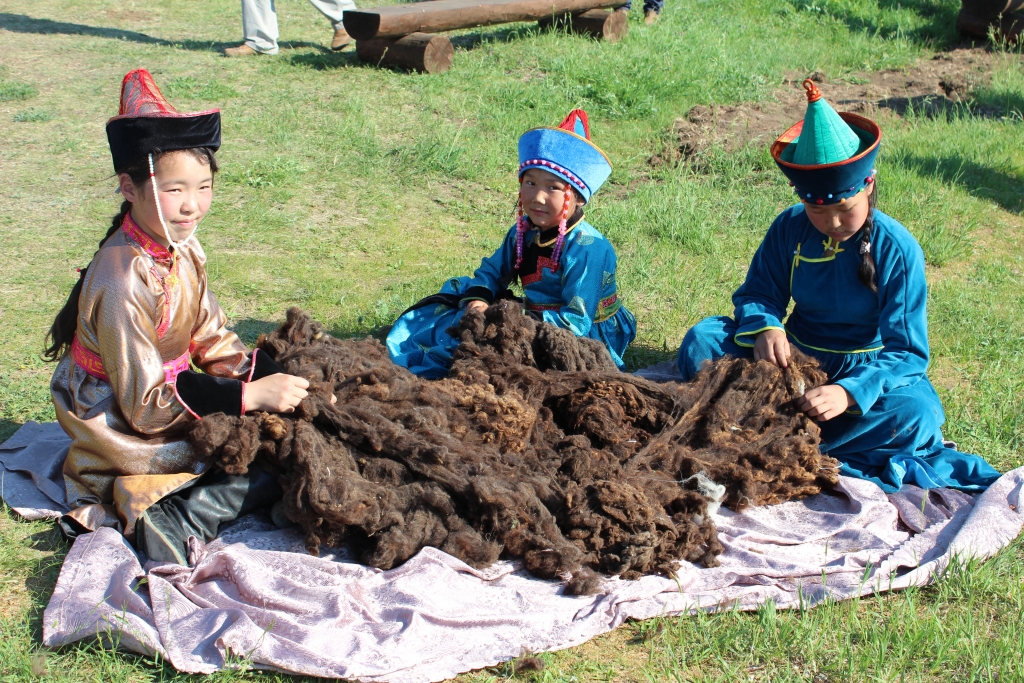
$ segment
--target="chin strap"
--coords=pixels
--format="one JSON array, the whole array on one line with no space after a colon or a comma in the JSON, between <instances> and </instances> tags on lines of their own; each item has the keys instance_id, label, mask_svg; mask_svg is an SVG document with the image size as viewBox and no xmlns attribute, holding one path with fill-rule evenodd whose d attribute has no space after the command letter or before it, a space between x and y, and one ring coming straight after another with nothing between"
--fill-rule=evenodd
<instances>
[{"instance_id":1,"label":"chin strap","mask_svg":"<svg viewBox=\"0 0 1024 683\"><path fill-rule=\"evenodd\" d=\"M172 257L176 258L179 247L190 239L198 228L198 220L192 231L184 239L179 242L175 242L171 237L162 212L162 209L158 194L158 189L155 174L155 169L153 156L151 152L148 157L150 176L151 183L158 216L165 237L172 251Z\"/></svg>"}]
</instances>

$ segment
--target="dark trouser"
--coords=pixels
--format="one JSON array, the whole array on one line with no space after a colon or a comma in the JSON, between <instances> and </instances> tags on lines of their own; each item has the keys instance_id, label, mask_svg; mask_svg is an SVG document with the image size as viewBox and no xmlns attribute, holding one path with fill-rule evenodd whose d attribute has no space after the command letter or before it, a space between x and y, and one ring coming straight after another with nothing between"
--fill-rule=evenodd
<instances>
[{"instance_id":1,"label":"dark trouser","mask_svg":"<svg viewBox=\"0 0 1024 683\"><path fill-rule=\"evenodd\" d=\"M644 0L643 5L644 12L651 10L660 13L664 4L664 0ZM626 11L630 10L632 6L632 0L627 0L627 2L622 6L619 9Z\"/></svg>"},{"instance_id":2,"label":"dark trouser","mask_svg":"<svg viewBox=\"0 0 1024 683\"><path fill-rule=\"evenodd\" d=\"M215 538L221 526L260 508L271 506L282 497L282 490L274 476L255 466L251 466L249 472L243 475L230 475L220 470L212 471L200 478L196 484L182 491L167 496L146 510L136 525L136 546L152 560L186 564L189 535L207 542Z\"/></svg>"}]
</instances>

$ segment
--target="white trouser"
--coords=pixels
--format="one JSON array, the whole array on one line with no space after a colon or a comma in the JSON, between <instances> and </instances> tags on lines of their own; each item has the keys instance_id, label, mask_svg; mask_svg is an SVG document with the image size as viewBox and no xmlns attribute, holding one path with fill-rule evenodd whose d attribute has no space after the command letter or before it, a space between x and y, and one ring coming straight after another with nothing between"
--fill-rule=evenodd
<instances>
[{"instance_id":1,"label":"white trouser","mask_svg":"<svg viewBox=\"0 0 1024 683\"><path fill-rule=\"evenodd\" d=\"M262 53L275 55L278 51L277 40L279 36L278 24L274 0L241 0L242 8L242 16L245 44ZM314 7L330 20L335 29L342 28L343 11L356 9L353 0L309 0Z\"/></svg>"}]
</instances>

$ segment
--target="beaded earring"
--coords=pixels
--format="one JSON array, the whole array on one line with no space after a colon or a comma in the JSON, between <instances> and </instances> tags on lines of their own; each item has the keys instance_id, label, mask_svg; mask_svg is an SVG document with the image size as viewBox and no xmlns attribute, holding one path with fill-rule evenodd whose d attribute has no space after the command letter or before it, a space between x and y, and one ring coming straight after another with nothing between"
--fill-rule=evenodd
<instances>
[{"instance_id":1,"label":"beaded earring","mask_svg":"<svg viewBox=\"0 0 1024 683\"><path fill-rule=\"evenodd\" d=\"M520 178L520 188L518 198L517 215L516 252L516 260L514 269L519 270L521 266L523 258L523 246L525 234L527 229L524 214L522 202L522 178Z\"/></svg>"},{"instance_id":2,"label":"beaded earring","mask_svg":"<svg viewBox=\"0 0 1024 683\"><path fill-rule=\"evenodd\" d=\"M567 231L567 221L569 214L569 209L572 195L572 191L571 187L566 187L562 212L560 218L558 228L558 237L552 255L552 259L556 265L558 264Z\"/></svg>"}]
</instances>

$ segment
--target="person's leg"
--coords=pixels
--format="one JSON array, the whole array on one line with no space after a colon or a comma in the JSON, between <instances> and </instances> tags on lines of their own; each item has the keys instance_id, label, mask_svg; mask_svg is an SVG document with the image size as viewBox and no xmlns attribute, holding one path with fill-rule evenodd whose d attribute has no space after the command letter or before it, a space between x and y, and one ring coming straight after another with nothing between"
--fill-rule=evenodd
<instances>
[{"instance_id":1,"label":"person's leg","mask_svg":"<svg viewBox=\"0 0 1024 683\"><path fill-rule=\"evenodd\" d=\"M658 19L664 3L664 0L644 0L644 9L645 23L649 25L655 23Z\"/></svg>"},{"instance_id":2,"label":"person's leg","mask_svg":"<svg viewBox=\"0 0 1024 683\"><path fill-rule=\"evenodd\" d=\"M617 11L621 11L627 13L631 10L632 0L627 0L627 2L618 8L617 7Z\"/></svg>"},{"instance_id":3,"label":"person's leg","mask_svg":"<svg viewBox=\"0 0 1024 683\"><path fill-rule=\"evenodd\" d=\"M242 0L242 14L245 45L259 53L268 54L277 54L279 31L274 0Z\"/></svg>"},{"instance_id":4,"label":"person's leg","mask_svg":"<svg viewBox=\"0 0 1024 683\"><path fill-rule=\"evenodd\" d=\"M351 0L309 0L312 5L327 18L332 22L332 27L336 29L343 28L343 12L349 10L353 10L357 9L355 3Z\"/></svg>"},{"instance_id":5,"label":"person's leg","mask_svg":"<svg viewBox=\"0 0 1024 683\"><path fill-rule=\"evenodd\" d=\"M847 413L820 424L822 431L821 451L841 461L843 474L873 481L888 492L895 492L905 483L918 485L922 488L950 487L971 490L985 489L999 474L979 456L959 452L944 445L941 430L945 418L939 398L929 381L925 378L914 384L895 389L881 396L866 414Z\"/></svg>"},{"instance_id":6,"label":"person's leg","mask_svg":"<svg viewBox=\"0 0 1024 683\"><path fill-rule=\"evenodd\" d=\"M282 491L275 477L252 464L248 473L243 475L230 475L219 470L205 475L194 486L163 498L144 512L136 523L136 547L151 560L187 565L189 535L207 542L216 537L220 526L262 507L269 507L282 497Z\"/></svg>"},{"instance_id":7,"label":"person's leg","mask_svg":"<svg viewBox=\"0 0 1024 683\"><path fill-rule=\"evenodd\" d=\"M705 318L687 331L678 353L678 365L683 378L687 381L693 378L705 361L713 361L726 355L742 358L753 358L752 349L739 346L733 341L737 326L732 318L725 316Z\"/></svg>"},{"instance_id":8,"label":"person's leg","mask_svg":"<svg viewBox=\"0 0 1024 683\"><path fill-rule=\"evenodd\" d=\"M332 40L331 49L337 51L352 41L344 28L343 23L343 12L349 10L355 10L356 6L352 0L309 0L314 7L331 21L335 32Z\"/></svg>"}]
</instances>

